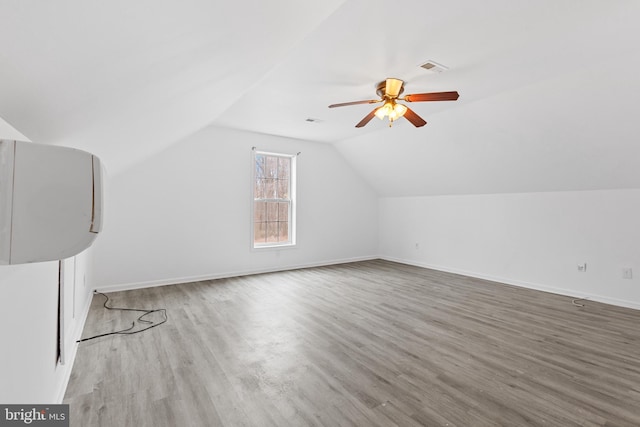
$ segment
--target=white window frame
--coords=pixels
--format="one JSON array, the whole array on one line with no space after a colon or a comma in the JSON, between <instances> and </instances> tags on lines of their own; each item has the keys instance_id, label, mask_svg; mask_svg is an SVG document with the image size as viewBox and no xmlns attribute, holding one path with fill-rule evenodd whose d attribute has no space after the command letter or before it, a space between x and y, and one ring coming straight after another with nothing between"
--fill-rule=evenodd
<instances>
[{"instance_id":1,"label":"white window frame","mask_svg":"<svg viewBox=\"0 0 640 427\"><path fill-rule=\"evenodd\" d=\"M251 249L261 251L267 249L292 248L296 247L296 213L297 209L296 198L297 176L297 154L293 154L259 150L254 148L252 152L251 161L251 184L250 197L251 195L250 239ZM288 230L289 241L284 242L255 243L254 239L255 233L255 205L256 201L267 202L281 202L285 199L256 199L254 192L256 177L256 169L255 165L257 155L261 155L283 157L289 158L291 162L290 166L289 195L290 193L288 219L289 217Z\"/></svg>"}]
</instances>

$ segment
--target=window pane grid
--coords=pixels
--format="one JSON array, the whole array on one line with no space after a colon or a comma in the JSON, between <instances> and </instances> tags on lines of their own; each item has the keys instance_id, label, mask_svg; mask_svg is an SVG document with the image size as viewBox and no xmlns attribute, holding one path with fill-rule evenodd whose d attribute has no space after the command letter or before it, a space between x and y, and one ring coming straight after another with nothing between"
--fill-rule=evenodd
<instances>
[{"instance_id":1,"label":"window pane grid","mask_svg":"<svg viewBox=\"0 0 640 427\"><path fill-rule=\"evenodd\" d=\"M256 153L255 160L254 205L254 246L267 246L290 243L291 225L290 221L292 207L291 194L291 157Z\"/></svg>"},{"instance_id":2,"label":"window pane grid","mask_svg":"<svg viewBox=\"0 0 640 427\"><path fill-rule=\"evenodd\" d=\"M260 201L255 204L254 219L254 243L259 244L289 242L289 221L291 205L289 201L282 201L266 202Z\"/></svg>"}]
</instances>

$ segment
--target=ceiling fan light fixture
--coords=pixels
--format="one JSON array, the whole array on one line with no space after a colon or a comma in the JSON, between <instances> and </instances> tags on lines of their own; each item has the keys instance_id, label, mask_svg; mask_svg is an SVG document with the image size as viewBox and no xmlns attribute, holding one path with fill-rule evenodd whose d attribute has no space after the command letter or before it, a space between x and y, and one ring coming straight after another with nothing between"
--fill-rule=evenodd
<instances>
[{"instance_id":1,"label":"ceiling fan light fixture","mask_svg":"<svg viewBox=\"0 0 640 427\"><path fill-rule=\"evenodd\" d=\"M394 111L395 115L397 118L401 117L406 113L407 109L407 108L405 105L396 103L394 106Z\"/></svg>"},{"instance_id":2,"label":"ceiling fan light fixture","mask_svg":"<svg viewBox=\"0 0 640 427\"><path fill-rule=\"evenodd\" d=\"M384 105L378 108L375 113L376 117L377 117L382 120L386 116L391 115L389 114L393 111L393 107L391 102L387 101Z\"/></svg>"},{"instance_id":3,"label":"ceiling fan light fixture","mask_svg":"<svg viewBox=\"0 0 640 427\"><path fill-rule=\"evenodd\" d=\"M380 107L375 111L375 115L381 120L388 116L390 121L396 120L404 115L407 111L407 107L401 104L396 103L393 101L387 101L384 105Z\"/></svg>"}]
</instances>

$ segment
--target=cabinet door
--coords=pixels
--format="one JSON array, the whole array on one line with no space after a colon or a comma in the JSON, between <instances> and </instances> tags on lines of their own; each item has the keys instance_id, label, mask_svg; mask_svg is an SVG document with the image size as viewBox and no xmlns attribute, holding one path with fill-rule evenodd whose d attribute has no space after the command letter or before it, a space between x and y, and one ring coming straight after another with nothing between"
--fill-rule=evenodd
<instances>
[{"instance_id":1,"label":"cabinet door","mask_svg":"<svg viewBox=\"0 0 640 427\"><path fill-rule=\"evenodd\" d=\"M14 150L16 145L13 141L0 140L0 264L8 264L10 259L11 237L12 199L13 191Z\"/></svg>"}]
</instances>

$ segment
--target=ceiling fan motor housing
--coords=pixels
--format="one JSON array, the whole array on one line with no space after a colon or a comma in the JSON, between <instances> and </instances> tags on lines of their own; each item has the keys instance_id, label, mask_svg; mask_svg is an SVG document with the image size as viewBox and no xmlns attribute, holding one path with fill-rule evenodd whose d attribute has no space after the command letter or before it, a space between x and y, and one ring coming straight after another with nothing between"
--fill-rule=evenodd
<instances>
[{"instance_id":1,"label":"ceiling fan motor housing","mask_svg":"<svg viewBox=\"0 0 640 427\"><path fill-rule=\"evenodd\" d=\"M403 93L404 89L404 83L401 79L389 78L377 84L376 93L382 98L396 98ZM388 93L388 88L390 93ZM395 94L392 92L397 92Z\"/></svg>"}]
</instances>

